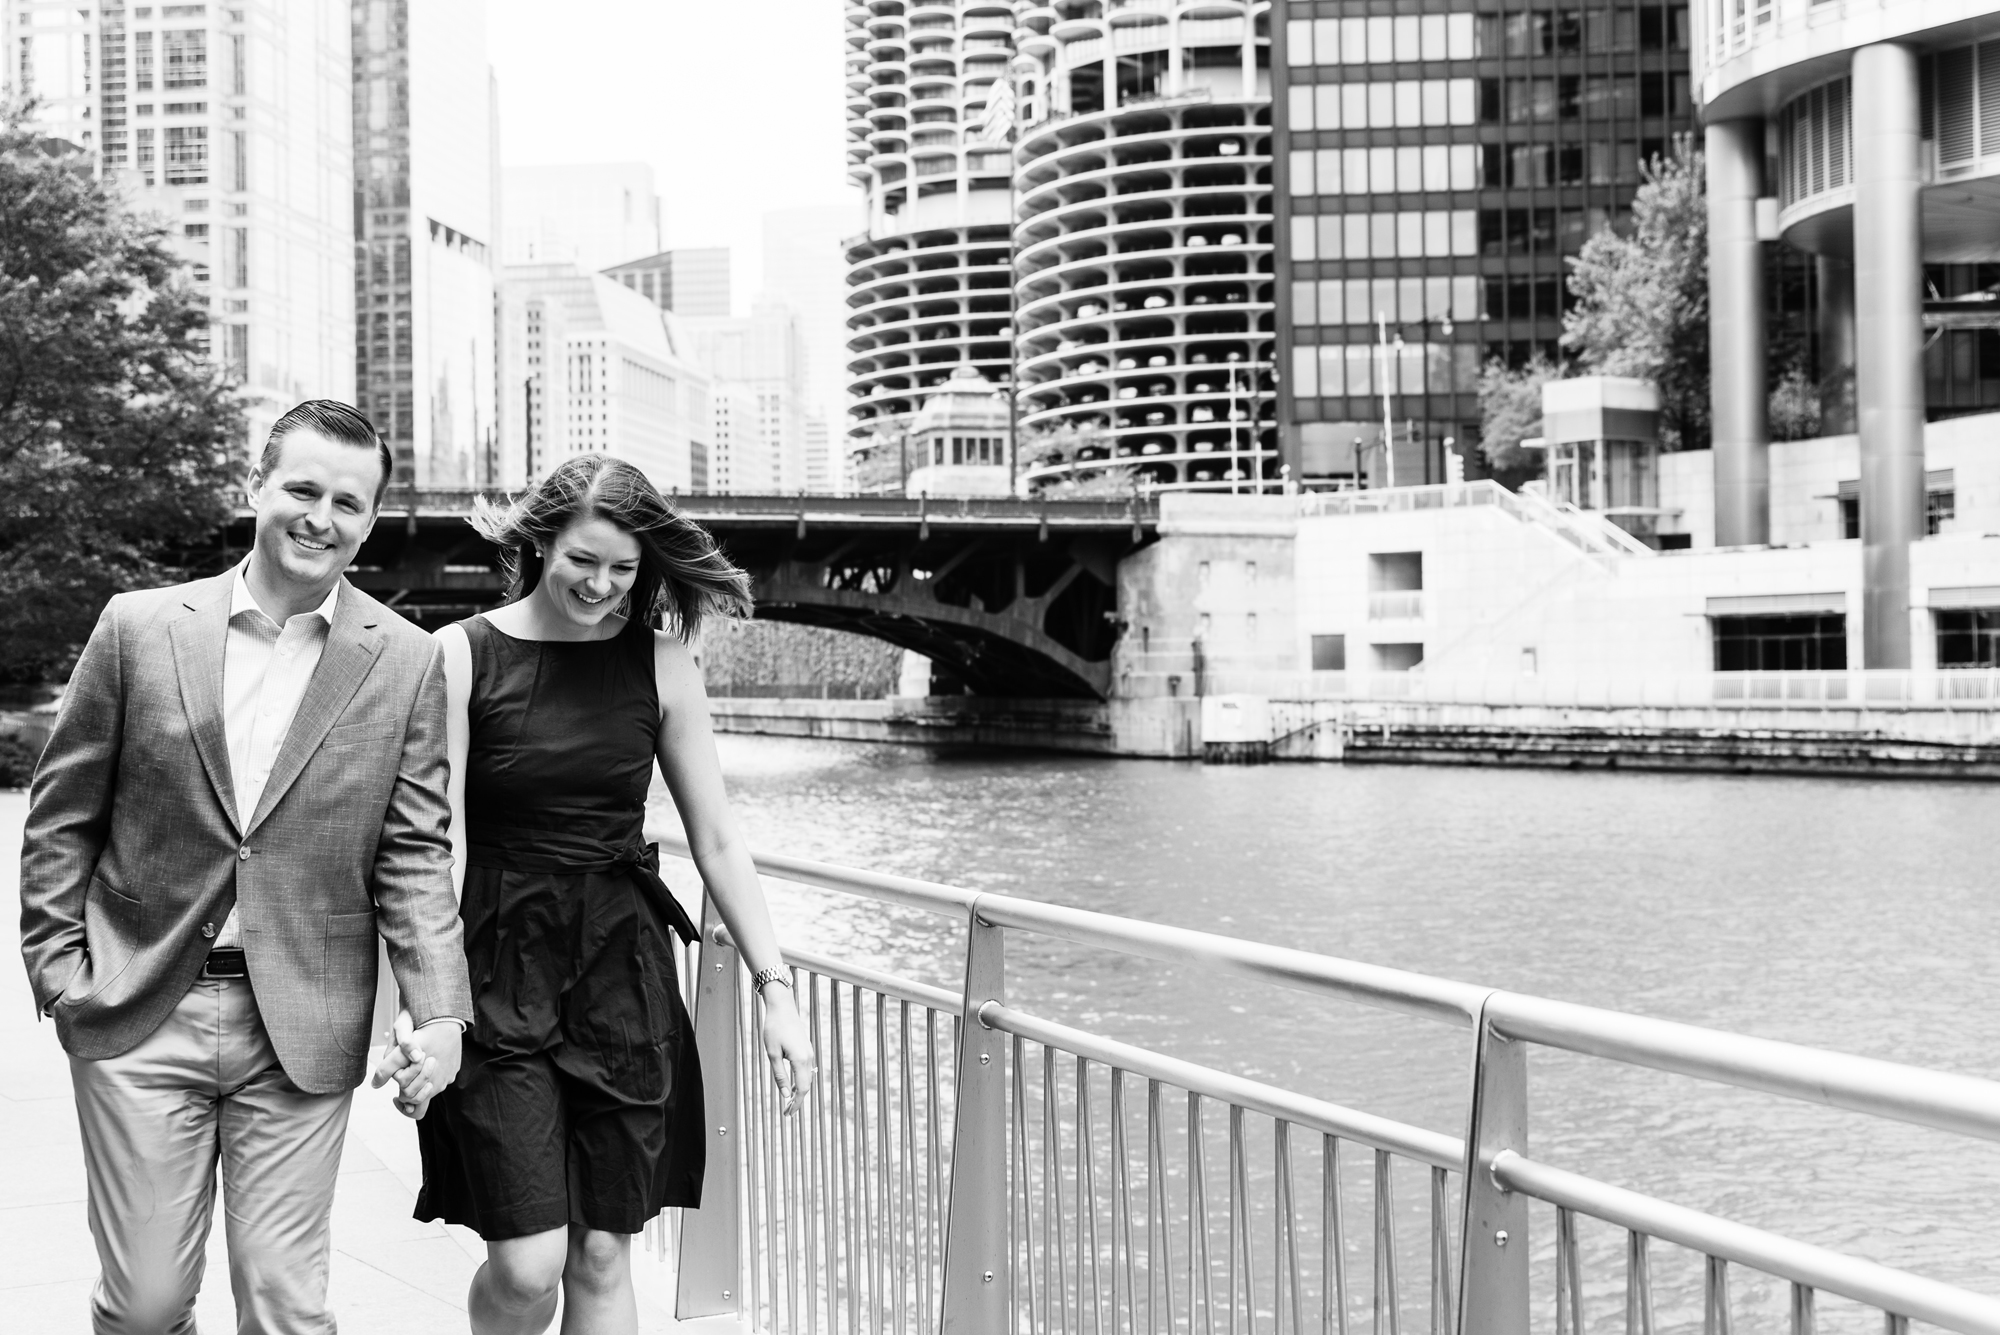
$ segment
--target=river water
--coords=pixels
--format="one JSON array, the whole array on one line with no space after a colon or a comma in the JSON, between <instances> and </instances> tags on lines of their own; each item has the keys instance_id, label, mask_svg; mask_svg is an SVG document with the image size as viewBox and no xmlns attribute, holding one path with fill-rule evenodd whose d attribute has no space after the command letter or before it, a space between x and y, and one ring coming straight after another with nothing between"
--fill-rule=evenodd
<instances>
[{"instance_id":1,"label":"river water","mask_svg":"<svg viewBox=\"0 0 2000 1335\"><path fill-rule=\"evenodd\" d=\"M1337 765L1242 768L730 736L719 739L733 798L753 844L763 848L1287 945L1477 983L1987 1077L2000 1076L2000 914L1994 910L1996 787L1934 783ZM1540 1050L1530 1068L1533 1157L1647 1193L1989 1293L2000 1293L2000 1147ZM1009 935L1011 1004L1129 1041L1437 1130L1463 1134L1471 1047L1464 1030ZM774 902L787 940L957 988L963 933L941 920L829 895L779 889ZM1586 1233L1586 1296L1608 1328L1622 1293L1622 1241ZM1735 1288L1744 1329L1779 1329L1785 1293L1744 1275ZM1665 1306L1688 1317L1693 1269L1661 1261ZM1822 1298L1822 1330L1880 1328ZM1538 1325L1553 1304L1538 1293Z\"/></svg>"}]
</instances>

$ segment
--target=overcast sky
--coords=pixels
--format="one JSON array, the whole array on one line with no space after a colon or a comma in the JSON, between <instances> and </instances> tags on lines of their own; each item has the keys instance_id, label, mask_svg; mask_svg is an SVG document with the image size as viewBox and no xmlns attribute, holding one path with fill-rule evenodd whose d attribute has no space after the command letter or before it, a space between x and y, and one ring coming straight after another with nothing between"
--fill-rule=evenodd
<instances>
[{"instance_id":1,"label":"overcast sky","mask_svg":"<svg viewBox=\"0 0 2000 1335\"><path fill-rule=\"evenodd\" d=\"M841 0L529 0L492 0L489 9L489 53L498 78L502 164L643 161L652 165L662 195L666 246L730 245L740 303L758 287L760 220L766 212L793 206L851 203L855 197L845 180Z\"/></svg>"}]
</instances>

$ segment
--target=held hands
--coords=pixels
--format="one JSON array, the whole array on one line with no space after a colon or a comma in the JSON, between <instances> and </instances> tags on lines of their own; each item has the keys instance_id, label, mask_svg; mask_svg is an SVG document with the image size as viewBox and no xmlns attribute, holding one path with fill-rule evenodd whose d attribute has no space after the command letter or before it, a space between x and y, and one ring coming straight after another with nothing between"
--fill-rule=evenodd
<instances>
[{"instance_id":1,"label":"held hands","mask_svg":"<svg viewBox=\"0 0 2000 1335\"><path fill-rule=\"evenodd\" d=\"M378 1089L393 1078L399 1086L393 1100L397 1110L414 1120L422 1119L432 1099L458 1076L461 1058L461 1033L457 1025L449 1023L427 1024L420 1034L414 1030L408 1010L399 1012L393 1031L394 1042L387 1047L372 1076L370 1086Z\"/></svg>"},{"instance_id":2,"label":"held hands","mask_svg":"<svg viewBox=\"0 0 2000 1335\"><path fill-rule=\"evenodd\" d=\"M783 1099L782 1114L791 1114L810 1089L815 1071L815 1059L809 1031L796 1006L790 986L766 986L762 992L762 1038L774 1080Z\"/></svg>"}]
</instances>

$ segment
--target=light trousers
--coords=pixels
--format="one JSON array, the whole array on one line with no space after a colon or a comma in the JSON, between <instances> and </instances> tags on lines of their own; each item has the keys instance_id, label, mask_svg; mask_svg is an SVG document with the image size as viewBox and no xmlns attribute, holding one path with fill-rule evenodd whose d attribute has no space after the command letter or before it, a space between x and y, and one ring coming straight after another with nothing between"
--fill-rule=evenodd
<instances>
[{"instance_id":1,"label":"light trousers","mask_svg":"<svg viewBox=\"0 0 2000 1335\"><path fill-rule=\"evenodd\" d=\"M352 1094L310 1095L296 1089L279 1065L247 979L198 979L170 1017L132 1051L103 1061L70 1059L88 1178L88 1217L103 1271L91 1298L96 1335L192 1335L220 1167L226 1241L239 1335L331 1335L336 1325L326 1306L332 1200Z\"/></svg>"}]
</instances>

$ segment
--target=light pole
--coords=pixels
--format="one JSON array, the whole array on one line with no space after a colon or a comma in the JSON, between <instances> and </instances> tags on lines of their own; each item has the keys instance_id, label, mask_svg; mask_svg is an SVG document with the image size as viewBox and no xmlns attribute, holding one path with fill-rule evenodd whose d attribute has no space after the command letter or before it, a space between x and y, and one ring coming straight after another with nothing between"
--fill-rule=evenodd
<instances>
[{"instance_id":1,"label":"light pole","mask_svg":"<svg viewBox=\"0 0 2000 1335\"><path fill-rule=\"evenodd\" d=\"M1386 312L1378 309L1378 347L1381 352L1381 387L1383 426L1382 446L1384 454L1387 486L1396 487L1393 442L1392 385L1404 341L1401 333L1404 328L1425 329L1436 322L1442 335L1449 340L1455 327L1448 314L1435 322L1429 318L1397 325L1392 343Z\"/></svg>"}]
</instances>

